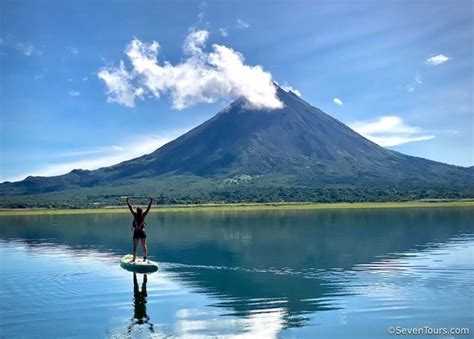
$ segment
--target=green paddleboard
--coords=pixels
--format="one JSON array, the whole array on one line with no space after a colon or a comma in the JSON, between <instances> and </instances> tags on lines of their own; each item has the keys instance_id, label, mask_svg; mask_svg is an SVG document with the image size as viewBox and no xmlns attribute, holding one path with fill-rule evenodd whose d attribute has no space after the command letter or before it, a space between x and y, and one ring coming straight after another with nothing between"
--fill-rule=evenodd
<instances>
[{"instance_id":1,"label":"green paddleboard","mask_svg":"<svg viewBox=\"0 0 474 339\"><path fill-rule=\"evenodd\" d=\"M135 262L132 262L133 256L134 255L128 254L123 257L122 258L120 263L122 268L126 269L126 270L138 273L150 273L154 272L158 270L158 263L150 260L148 259L144 261L143 258L137 256Z\"/></svg>"}]
</instances>

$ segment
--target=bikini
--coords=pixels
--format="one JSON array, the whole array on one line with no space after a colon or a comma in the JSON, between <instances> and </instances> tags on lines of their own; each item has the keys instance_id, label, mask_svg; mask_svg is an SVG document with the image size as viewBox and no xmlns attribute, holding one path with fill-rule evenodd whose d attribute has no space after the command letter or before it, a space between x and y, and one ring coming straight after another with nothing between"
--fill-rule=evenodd
<instances>
[{"instance_id":1,"label":"bikini","mask_svg":"<svg viewBox=\"0 0 474 339\"><path fill-rule=\"evenodd\" d=\"M133 239L143 239L147 237L145 230L146 223L144 221L139 228L138 226L137 228L136 223L134 219L132 226L134 228Z\"/></svg>"}]
</instances>

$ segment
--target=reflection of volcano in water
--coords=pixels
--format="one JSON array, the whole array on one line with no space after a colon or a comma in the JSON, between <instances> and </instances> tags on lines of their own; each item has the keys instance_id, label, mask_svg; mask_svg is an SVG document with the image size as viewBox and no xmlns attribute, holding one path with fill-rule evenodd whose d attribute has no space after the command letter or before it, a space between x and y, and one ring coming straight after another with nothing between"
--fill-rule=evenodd
<instances>
[{"instance_id":1,"label":"reflection of volcano in water","mask_svg":"<svg viewBox=\"0 0 474 339\"><path fill-rule=\"evenodd\" d=\"M277 309L282 310L284 327L304 325L306 314L340 307L333 299L349 292L346 286L351 285L351 275L337 272L351 270L360 265L369 264L391 258L395 259L410 251L424 251L431 248L443 247L451 239L474 234L474 210L469 208L457 209L432 209L375 210L275 212L261 213L208 213L152 214L148 222L148 229L150 253L158 258L164 270L173 271L178 279L200 292L215 296L218 301L215 306L224 307L229 313L244 316ZM93 248L103 251L121 254L130 252L131 240L128 231L129 217L125 215L91 215L87 216L68 216L16 217L0 219L0 235L2 239L19 238L31 243L46 238L76 250Z\"/></svg>"},{"instance_id":2,"label":"reflection of volcano in water","mask_svg":"<svg viewBox=\"0 0 474 339\"><path fill-rule=\"evenodd\" d=\"M274 312L282 310L283 322L286 327L301 326L305 320L304 314L335 309L339 307L331 302L332 297L344 295L344 290L340 283L322 278L310 278L291 273L239 270L221 268L217 269L213 268L208 269L187 267L177 268L172 270L177 272L183 281L203 292L215 296L219 301L213 305L231 310L226 314L240 316L248 316L262 312Z\"/></svg>"}]
</instances>

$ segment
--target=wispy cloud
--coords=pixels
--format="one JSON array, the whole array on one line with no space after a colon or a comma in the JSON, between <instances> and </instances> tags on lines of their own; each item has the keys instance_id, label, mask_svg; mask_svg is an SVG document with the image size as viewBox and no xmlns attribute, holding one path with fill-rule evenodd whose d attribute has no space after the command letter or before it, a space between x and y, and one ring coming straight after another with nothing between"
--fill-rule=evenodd
<instances>
[{"instance_id":1,"label":"wispy cloud","mask_svg":"<svg viewBox=\"0 0 474 339\"><path fill-rule=\"evenodd\" d=\"M437 54L439 55L433 56L425 60L425 63L429 65L439 65L448 61L452 59L452 58L449 57L442 54Z\"/></svg>"},{"instance_id":2,"label":"wispy cloud","mask_svg":"<svg viewBox=\"0 0 474 339\"><path fill-rule=\"evenodd\" d=\"M246 22L239 18L237 18L236 21L237 23L237 27L240 29L246 29L250 27L249 23Z\"/></svg>"},{"instance_id":3,"label":"wispy cloud","mask_svg":"<svg viewBox=\"0 0 474 339\"><path fill-rule=\"evenodd\" d=\"M173 66L170 62L158 63L158 53L161 47L158 42L145 43L137 39L132 40L126 47L125 52L131 64L131 70L127 69L123 61L116 67L105 67L98 72L98 76L105 84L107 88L108 101L131 107L135 106L135 98L144 99L149 96L159 99L163 94L170 94L173 108L180 110L199 103L211 103L221 99L226 99L234 97L244 97L247 101L249 106L256 108L275 109L283 106L277 97L276 89L272 82L272 75L260 66L250 66L245 64L243 55L223 45L213 44L211 52L205 52L205 44L209 35L209 31L201 30L192 32L186 37L183 47L186 58L180 63Z\"/></svg>"},{"instance_id":4,"label":"wispy cloud","mask_svg":"<svg viewBox=\"0 0 474 339\"><path fill-rule=\"evenodd\" d=\"M206 15L207 3L204 1L199 4L198 22L198 26L200 26L204 25L204 27L208 25L208 23L206 20Z\"/></svg>"},{"instance_id":5,"label":"wispy cloud","mask_svg":"<svg viewBox=\"0 0 474 339\"><path fill-rule=\"evenodd\" d=\"M52 157L65 160L59 161L53 159L51 164L44 167L33 170L28 173L5 179L9 181L17 181L22 180L28 176L53 176L65 174L75 169L92 170L117 164L152 152L182 134L186 130L175 130L160 136L139 136L132 138L135 142L131 144L121 145L105 146L89 149L78 149L56 155Z\"/></svg>"},{"instance_id":6,"label":"wispy cloud","mask_svg":"<svg viewBox=\"0 0 474 339\"><path fill-rule=\"evenodd\" d=\"M410 92L414 92L423 82L421 77L418 73L415 77L414 81L407 85L407 90Z\"/></svg>"},{"instance_id":7,"label":"wispy cloud","mask_svg":"<svg viewBox=\"0 0 474 339\"><path fill-rule=\"evenodd\" d=\"M80 92L78 91L72 90L68 92L69 95L75 97L80 96Z\"/></svg>"},{"instance_id":8,"label":"wispy cloud","mask_svg":"<svg viewBox=\"0 0 474 339\"><path fill-rule=\"evenodd\" d=\"M26 56L38 55L42 55L43 53L44 52L40 49L34 46L33 44L29 43L18 42L15 46L18 51L19 51Z\"/></svg>"},{"instance_id":9,"label":"wispy cloud","mask_svg":"<svg viewBox=\"0 0 474 339\"><path fill-rule=\"evenodd\" d=\"M74 47L68 47L67 50L69 53L75 56L76 56L80 53L79 52L78 48Z\"/></svg>"},{"instance_id":10,"label":"wispy cloud","mask_svg":"<svg viewBox=\"0 0 474 339\"><path fill-rule=\"evenodd\" d=\"M336 97L334 98L333 99L333 103L337 105L342 106L343 104L342 100Z\"/></svg>"},{"instance_id":11,"label":"wispy cloud","mask_svg":"<svg viewBox=\"0 0 474 339\"><path fill-rule=\"evenodd\" d=\"M219 32L222 37L226 37L228 36L228 32L227 29L223 28L219 28Z\"/></svg>"},{"instance_id":12,"label":"wispy cloud","mask_svg":"<svg viewBox=\"0 0 474 339\"><path fill-rule=\"evenodd\" d=\"M103 155L112 154L125 148L122 146L113 145L111 146L101 146L93 148L87 149L74 149L64 152L58 153L52 156L55 158L65 158L84 157L94 155Z\"/></svg>"},{"instance_id":13,"label":"wispy cloud","mask_svg":"<svg viewBox=\"0 0 474 339\"><path fill-rule=\"evenodd\" d=\"M358 121L347 124L354 130L368 139L384 147L396 146L407 143L434 139L435 135L425 133L424 131L417 127L408 125L403 121L403 119L397 116L382 116L370 121Z\"/></svg>"}]
</instances>

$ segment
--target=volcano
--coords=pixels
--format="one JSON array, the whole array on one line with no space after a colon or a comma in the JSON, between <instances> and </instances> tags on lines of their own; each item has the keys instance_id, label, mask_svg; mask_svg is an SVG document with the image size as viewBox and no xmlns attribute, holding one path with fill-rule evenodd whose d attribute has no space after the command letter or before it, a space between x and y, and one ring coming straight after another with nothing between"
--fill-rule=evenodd
<instances>
[{"instance_id":1,"label":"volcano","mask_svg":"<svg viewBox=\"0 0 474 339\"><path fill-rule=\"evenodd\" d=\"M277 86L277 95L284 105L281 109L270 110L252 109L243 98L238 99L207 121L151 153L113 166L91 171L85 170L76 170L64 175L53 177L29 177L20 182L0 184L3 206L50 204L56 205L61 201L82 206L97 201L101 203L115 203L118 195L159 195L163 203L192 202L309 201L332 201L409 200L425 198L470 198L474 196L474 169L450 165L402 154L382 147L366 139L341 122L309 104L292 92L287 92Z\"/></svg>"}]
</instances>

